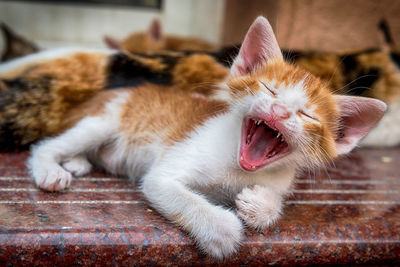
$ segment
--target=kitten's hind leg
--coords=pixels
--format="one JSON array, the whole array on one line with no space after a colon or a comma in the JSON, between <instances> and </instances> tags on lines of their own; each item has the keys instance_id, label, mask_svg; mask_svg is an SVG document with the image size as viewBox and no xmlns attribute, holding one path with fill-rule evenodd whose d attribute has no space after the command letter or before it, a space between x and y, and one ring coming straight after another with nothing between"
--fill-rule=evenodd
<instances>
[{"instance_id":1,"label":"kitten's hind leg","mask_svg":"<svg viewBox=\"0 0 400 267\"><path fill-rule=\"evenodd\" d=\"M69 186L72 178L72 174L61 166L62 162L97 148L109 138L114 133L117 126L117 122L100 117L87 117L79 122L72 128L57 137L43 141L33 147L30 159L28 163L31 173L34 178L36 183L40 188L51 191L56 191L61 190Z\"/></svg>"},{"instance_id":2,"label":"kitten's hind leg","mask_svg":"<svg viewBox=\"0 0 400 267\"><path fill-rule=\"evenodd\" d=\"M169 165L153 170L143 178L142 189L145 196L158 211L166 217L183 228L193 237L200 248L209 255L217 259L222 259L231 255L238 249L241 240L243 228L240 220L233 212L222 207L214 205L207 200L204 196L193 191L184 182L186 177L194 175L188 171L184 174L182 168L175 168Z\"/></svg>"}]
</instances>

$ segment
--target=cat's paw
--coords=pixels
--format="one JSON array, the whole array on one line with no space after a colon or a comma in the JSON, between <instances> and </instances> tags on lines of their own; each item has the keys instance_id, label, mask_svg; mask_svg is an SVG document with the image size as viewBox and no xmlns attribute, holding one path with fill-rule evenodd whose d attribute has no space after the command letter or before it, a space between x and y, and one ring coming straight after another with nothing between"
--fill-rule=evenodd
<instances>
[{"instance_id":1,"label":"cat's paw","mask_svg":"<svg viewBox=\"0 0 400 267\"><path fill-rule=\"evenodd\" d=\"M252 189L248 188L244 188L241 193L238 194L236 199L237 213L240 218L244 221L247 226L260 230L265 228L269 226L275 222L279 217L281 212L282 206L282 197L271 190L261 186L256 185Z\"/></svg>"},{"instance_id":2,"label":"cat's paw","mask_svg":"<svg viewBox=\"0 0 400 267\"><path fill-rule=\"evenodd\" d=\"M79 177L87 174L91 171L92 167L92 166L89 162L86 157L82 156L77 156L73 158L63 162L62 165L63 168L74 175L75 177Z\"/></svg>"},{"instance_id":3,"label":"cat's paw","mask_svg":"<svg viewBox=\"0 0 400 267\"><path fill-rule=\"evenodd\" d=\"M201 232L195 237L199 246L205 253L218 260L221 260L232 255L239 248L243 233L243 228L242 224L240 220L236 215L229 211L223 209L223 212L219 212L218 216L212 216L215 217L212 222L203 222L206 223L211 223L208 225L202 225L203 232Z\"/></svg>"},{"instance_id":4,"label":"cat's paw","mask_svg":"<svg viewBox=\"0 0 400 267\"><path fill-rule=\"evenodd\" d=\"M46 168L41 167L32 169L32 174L38 187L45 190L50 191L59 191L64 189L70 185L72 177L71 173L68 172L58 165L53 164L53 165Z\"/></svg>"}]
</instances>

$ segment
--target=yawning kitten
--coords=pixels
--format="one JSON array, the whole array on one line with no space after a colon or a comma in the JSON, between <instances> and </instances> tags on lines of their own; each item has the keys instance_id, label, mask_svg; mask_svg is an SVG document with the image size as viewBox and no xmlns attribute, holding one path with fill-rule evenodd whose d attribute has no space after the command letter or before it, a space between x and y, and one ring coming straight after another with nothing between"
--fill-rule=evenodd
<instances>
[{"instance_id":1,"label":"yawning kitten","mask_svg":"<svg viewBox=\"0 0 400 267\"><path fill-rule=\"evenodd\" d=\"M379 100L357 97L332 95L322 82L308 73L283 61L281 52L269 24L265 18L259 17L249 29L239 54L230 70L230 74L215 92L214 96L206 97L177 89L154 85L142 86L131 90L121 89L100 92L98 96L83 103L86 113L79 112L81 118L75 125L58 136L41 142L33 148L29 164L31 172L38 186L46 190L61 190L70 185L72 175L79 176L89 172L92 163L102 167L109 172L140 180L142 191L152 206L167 218L179 225L193 237L201 250L213 257L219 259L229 256L237 250L243 236L243 222L246 226L262 229L276 221L282 209L282 198L288 193L295 175L299 169L314 168L331 161L338 155L349 152L357 143L381 118L386 108L385 104ZM215 203L234 203L234 210Z\"/></svg>"}]
</instances>

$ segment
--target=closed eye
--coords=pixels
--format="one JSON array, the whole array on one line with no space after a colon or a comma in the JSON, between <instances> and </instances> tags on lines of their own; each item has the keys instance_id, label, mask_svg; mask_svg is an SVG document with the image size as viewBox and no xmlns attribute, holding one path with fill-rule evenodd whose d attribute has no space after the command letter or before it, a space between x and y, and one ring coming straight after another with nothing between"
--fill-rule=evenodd
<instances>
[{"instance_id":1,"label":"closed eye","mask_svg":"<svg viewBox=\"0 0 400 267\"><path fill-rule=\"evenodd\" d=\"M261 81L258 82L263 86L263 87L269 91L272 96L276 97L277 94L263 82Z\"/></svg>"},{"instance_id":2,"label":"closed eye","mask_svg":"<svg viewBox=\"0 0 400 267\"><path fill-rule=\"evenodd\" d=\"M303 110L299 110L296 112L300 115L298 116L303 116L304 118L312 120L312 121L320 123L319 122L319 120L315 117L310 115L304 111Z\"/></svg>"}]
</instances>

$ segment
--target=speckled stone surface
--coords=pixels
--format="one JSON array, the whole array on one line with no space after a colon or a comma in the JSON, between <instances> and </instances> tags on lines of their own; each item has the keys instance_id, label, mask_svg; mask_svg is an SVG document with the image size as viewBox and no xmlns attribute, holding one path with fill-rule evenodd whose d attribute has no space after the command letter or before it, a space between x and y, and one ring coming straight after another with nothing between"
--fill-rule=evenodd
<instances>
[{"instance_id":1,"label":"speckled stone surface","mask_svg":"<svg viewBox=\"0 0 400 267\"><path fill-rule=\"evenodd\" d=\"M110 177L103 173L94 173L87 177L74 179L71 190L59 193L47 193L36 189L25 168L26 152L0 154L0 266L23 265L29 266L86 265L103 266L107 263L115 265L166 265L239 265L294 264L298 265L332 263L373 264L391 264L400 262L400 148L385 149L359 149L350 155L335 162L336 167L314 174L304 174L297 181L293 195L287 199L283 216L274 226L262 232L246 230L244 243L238 254L220 264L200 254L187 234L161 216L147 205L142 195L133 184L126 180Z\"/></svg>"}]
</instances>

